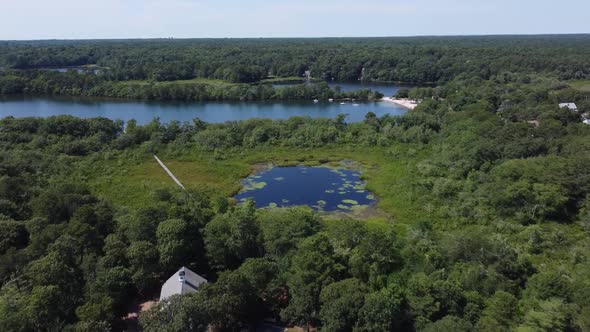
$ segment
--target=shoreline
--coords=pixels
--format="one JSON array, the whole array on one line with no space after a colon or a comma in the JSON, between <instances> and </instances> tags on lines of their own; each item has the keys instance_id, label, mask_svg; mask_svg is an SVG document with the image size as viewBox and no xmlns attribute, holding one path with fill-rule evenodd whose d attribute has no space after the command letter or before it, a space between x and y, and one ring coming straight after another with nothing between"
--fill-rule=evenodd
<instances>
[{"instance_id":1,"label":"shoreline","mask_svg":"<svg viewBox=\"0 0 590 332\"><path fill-rule=\"evenodd\" d=\"M414 110L418 105L418 103L412 100L404 98L405 99L398 99L389 97L385 97L380 100L382 101L394 103L410 110Z\"/></svg>"}]
</instances>

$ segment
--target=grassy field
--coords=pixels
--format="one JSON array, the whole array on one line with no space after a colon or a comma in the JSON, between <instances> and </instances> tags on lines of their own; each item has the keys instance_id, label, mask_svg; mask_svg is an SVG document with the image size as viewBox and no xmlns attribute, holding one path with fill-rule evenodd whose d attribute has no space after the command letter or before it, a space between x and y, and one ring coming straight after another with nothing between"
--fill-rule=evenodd
<instances>
[{"instance_id":1,"label":"grassy field","mask_svg":"<svg viewBox=\"0 0 590 332\"><path fill-rule=\"evenodd\" d=\"M129 161L122 159L105 161L93 167L98 171L97 176L91 178L90 183L96 194L106 198L118 205L136 208L148 206L153 202L151 193L158 189L177 189L176 185L162 169L151 155L147 154L138 161L133 160ZM206 159L182 160L184 161L162 159L167 166L187 188L203 190L213 194L224 195L228 196L240 189L239 179L249 173L248 165L233 164L229 162L212 162Z\"/></svg>"},{"instance_id":2,"label":"grassy field","mask_svg":"<svg viewBox=\"0 0 590 332\"><path fill-rule=\"evenodd\" d=\"M186 80L166 81L158 82L146 80L133 80L121 82L120 84L125 85L165 85L186 84L204 84L216 86L225 86L238 85L241 83L234 83L228 82L221 80L202 78L196 78L194 79Z\"/></svg>"},{"instance_id":3,"label":"grassy field","mask_svg":"<svg viewBox=\"0 0 590 332\"><path fill-rule=\"evenodd\" d=\"M305 81L303 77L291 76L293 77L276 77L264 79L259 82L260 83L270 84L275 83L288 83L297 84L297 83L301 84L305 83ZM310 80L313 82L320 82L324 80L322 80L318 78L311 78Z\"/></svg>"},{"instance_id":4,"label":"grassy field","mask_svg":"<svg viewBox=\"0 0 590 332\"><path fill-rule=\"evenodd\" d=\"M586 92L590 92L590 80L580 80L576 81L572 81L567 83L573 88L577 90Z\"/></svg>"},{"instance_id":5,"label":"grassy field","mask_svg":"<svg viewBox=\"0 0 590 332\"><path fill-rule=\"evenodd\" d=\"M334 164L342 160L353 160L358 162L369 190L376 194L380 213L367 217L367 223L378 225L390 224L392 220L398 223L407 224L428 216L421 203L421 195L416 192L414 171L416 164L424 153L405 146L382 148L350 147L338 147L307 149L277 148L268 148L227 153L223 160L216 160L211 152L195 151L178 156L172 153L160 152L159 157L187 188L203 190L214 196L230 197L241 189L240 180L254 171L256 165L263 163L271 163L277 165L294 165L298 164L317 165L329 163ZM89 180L95 194L106 198L118 205L134 208L148 206L153 203L152 193L157 189L166 188L175 189L176 185L160 167L151 155L146 153L129 159L122 155L109 160L92 163L94 169L90 174L97 174Z\"/></svg>"},{"instance_id":6,"label":"grassy field","mask_svg":"<svg viewBox=\"0 0 590 332\"><path fill-rule=\"evenodd\" d=\"M122 82L120 84L129 85L155 85L198 84L203 84L215 86L225 86L246 85L249 83L234 83L222 80L215 79L201 78L196 78L188 80L165 81L159 82L147 80L133 80ZM274 78L264 79L258 82L252 83L253 84L257 84L262 83L266 84L281 83L291 83L296 84L298 83L303 84L304 82L303 78L299 77L276 77ZM312 81L321 81L316 79L312 79Z\"/></svg>"},{"instance_id":7,"label":"grassy field","mask_svg":"<svg viewBox=\"0 0 590 332\"><path fill-rule=\"evenodd\" d=\"M301 77L294 76L290 77L274 77L261 80L260 83L303 83L304 81L305 80Z\"/></svg>"}]
</instances>

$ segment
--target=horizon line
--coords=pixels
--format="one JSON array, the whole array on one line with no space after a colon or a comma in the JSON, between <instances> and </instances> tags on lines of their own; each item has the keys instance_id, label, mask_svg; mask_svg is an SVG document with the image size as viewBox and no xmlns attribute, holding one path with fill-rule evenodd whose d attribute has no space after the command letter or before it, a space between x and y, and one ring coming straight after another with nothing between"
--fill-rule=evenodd
<instances>
[{"instance_id":1,"label":"horizon line","mask_svg":"<svg viewBox=\"0 0 590 332\"><path fill-rule=\"evenodd\" d=\"M553 36L590 36L590 32L574 32L570 33L513 33L469 34L442 34L438 35L434 34L422 35L407 35L371 36L311 36L305 37L301 36L297 37L292 36L286 37L209 37L177 37L173 36L163 37L123 37L101 38L53 38L31 39L0 39L0 42L24 42L47 41L102 41L145 40L225 40L229 39L240 40L271 39L351 39L378 39L397 38L401 39L406 38L442 38L471 37L530 37Z\"/></svg>"}]
</instances>

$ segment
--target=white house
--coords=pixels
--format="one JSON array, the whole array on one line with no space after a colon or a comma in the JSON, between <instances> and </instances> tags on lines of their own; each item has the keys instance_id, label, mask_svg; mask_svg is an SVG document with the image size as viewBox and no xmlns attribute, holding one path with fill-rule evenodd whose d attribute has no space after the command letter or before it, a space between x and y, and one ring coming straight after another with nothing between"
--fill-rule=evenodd
<instances>
[{"instance_id":1,"label":"white house","mask_svg":"<svg viewBox=\"0 0 590 332\"><path fill-rule=\"evenodd\" d=\"M577 105L574 103L559 103L559 108L567 108L571 111L576 112L578 111Z\"/></svg>"},{"instance_id":2,"label":"white house","mask_svg":"<svg viewBox=\"0 0 590 332\"><path fill-rule=\"evenodd\" d=\"M170 277L163 285L161 289L160 301L165 299L173 295L180 294L180 295L195 292L202 284L207 283L207 280L185 267L183 267Z\"/></svg>"}]
</instances>

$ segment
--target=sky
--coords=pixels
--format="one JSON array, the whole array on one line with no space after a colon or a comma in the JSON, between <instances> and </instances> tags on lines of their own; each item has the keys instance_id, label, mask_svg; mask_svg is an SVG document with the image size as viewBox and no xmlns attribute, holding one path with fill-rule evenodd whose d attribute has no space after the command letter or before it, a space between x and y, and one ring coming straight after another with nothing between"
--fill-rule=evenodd
<instances>
[{"instance_id":1,"label":"sky","mask_svg":"<svg viewBox=\"0 0 590 332\"><path fill-rule=\"evenodd\" d=\"M45 39L159 38L163 37L190 38L293 37L348 37L442 35L533 34L590 33L590 0L373 0L130 0L0 0L0 40Z\"/></svg>"}]
</instances>

